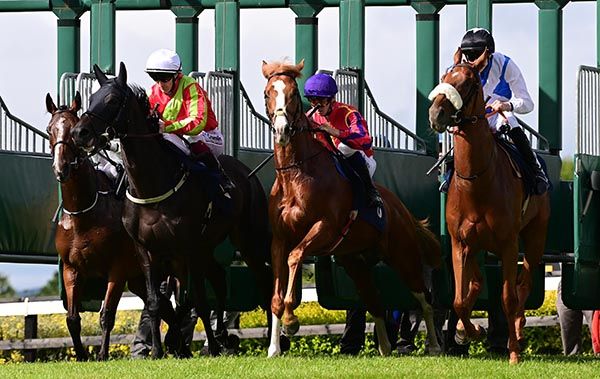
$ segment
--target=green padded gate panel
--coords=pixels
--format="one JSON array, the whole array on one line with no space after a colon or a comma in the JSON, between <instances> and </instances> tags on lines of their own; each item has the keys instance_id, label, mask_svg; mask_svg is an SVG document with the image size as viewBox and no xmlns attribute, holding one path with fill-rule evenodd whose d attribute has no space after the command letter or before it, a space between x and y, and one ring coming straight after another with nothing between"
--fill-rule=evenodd
<instances>
[{"instance_id":1,"label":"green padded gate panel","mask_svg":"<svg viewBox=\"0 0 600 379\"><path fill-rule=\"evenodd\" d=\"M52 161L49 157L0 152L0 167L2 167L0 177L0 253L4 262L51 262L53 258L57 256L54 245L54 226L51 221L58 204L58 187L51 167Z\"/></svg>"},{"instance_id":2,"label":"green padded gate panel","mask_svg":"<svg viewBox=\"0 0 600 379\"><path fill-rule=\"evenodd\" d=\"M545 160L548 171L548 175L554 189L550 193L551 211L551 215L548 227L548 233L545 248L545 254L557 254L567 251L572 251L572 246L573 236L572 232L573 228L573 219L570 206L572 202L572 193L568 186L563 185L560 179L560 174L562 163L560 156L538 153Z\"/></svg>"},{"instance_id":3,"label":"green padded gate panel","mask_svg":"<svg viewBox=\"0 0 600 379\"><path fill-rule=\"evenodd\" d=\"M384 150L376 150L377 169L374 177L376 181L389 189L396 194L413 214L419 219L428 218L430 223L430 228L435 234L439 227L439 197L437 189L438 183L436 175L428 177L425 174L436 161L433 157L407 152L403 152ZM358 306L361 303L356 293L355 286L342 267L334 263L334 259L330 257L319 257L315 265L315 278L319 303L324 307L330 309L346 309ZM384 306L388 309L413 309L419 305L396 273L387 265L379 263L371 269ZM450 282L447 270L433 273L436 294L442 303L449 303L451 299L449 286Z\"/></svg>"},{"instance_id":4,"label":"green padded gate panel","mask_svg":"<svg viewBox=\"0 0 600 379\"><path fill-rule=\"evenodd\" d=\"M575 225L574 229L575 233L575 259L574 264L563 264L563 274L562 295L566 306L575 309L600 309L600 193L592 191L590 177L592 171L600 171L600 157L586 154L575 154L575 169L573 199ZM590 192L593 192L585 217L583 214Z\"/></svg>"}]
</instances>

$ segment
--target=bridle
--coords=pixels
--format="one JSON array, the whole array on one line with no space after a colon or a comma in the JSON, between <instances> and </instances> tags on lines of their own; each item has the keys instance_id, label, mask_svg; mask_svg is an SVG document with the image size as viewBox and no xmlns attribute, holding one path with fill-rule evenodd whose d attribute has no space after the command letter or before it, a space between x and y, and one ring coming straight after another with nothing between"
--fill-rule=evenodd
<instances>
[{"instance_id":1,"label":"bridle","mask_svg":"<svg viewBox=\"0 0 600 379\"><path fill-rule=\"evenodd\" d=\"M50 150L53 157L56 146L64 145L72 152L74 157L73 161L66 163L75 169L77 169L80 163L88 157L81 151L77 148L72 140L67 140L59 139L53 143L50 143ZM73 114L70 110L63 106L57 110L51 116L67 112ZM49 126L47 130L48 134L52 134L50 132L51 127Z\"/></svg>"},{"instance_id":2,"label":"bridle","mask_svg":"<svg viewBox=\"0 0 600 379\"><path fill-rule=\"evenodd\" d=\"M269 127L272 133L276 132L273 126L275 122L276 117L285 117L287 124L291 128L290 137L294 136L297 133L311 130L311 128L305 124L299 127L295 127L299 122L303 116L302 101L296 84L294 91L294 96L285 103L283 107L277 108L274 112L270 113L267 106L266 108L266 112L269 117L270 122ZM285 76L291 78L295 84L295 77L293 74L286 72L276 72L268 76L268 81L277 76ZM294 113L294 117L291 121L286 107L294 100L296 100L297 106ZM267 94L265 91L265 105L268 98Z\"/></svg>"},{"instance_id":3,"label":"bridle","mask_svg":"<svg viewBox=\"0 0 600 379\"><path fill-rule=\"evenodd\" d=\"M464 67L470 70L475 77L475 82L473 83L464 97L461 96L464 105L458 109L451 117L454 121L454 126L459 130L463 129L460 127L470 124L476 124L478 121L486 119L485 110L483 115L479 115L465 116L463 110L466 105L471 103L475 96L477 96L481 83L479 72L471 65L466 63L461 63L453 66L451 70L446 75L450 74L456 67ZM490 167L496 155L496 150L493 149L488 161L483 169L476 173L471 175L462 175L456 168L455 170L456 176L461 179L469 181L473 181L483 175Z\"/></svg>"},{"instance_id":4,"label":"bridle","mask_svg":"<svg viewBox=\"0 0 600 379\"><path fill-rule=\"evenodd\" d=\"M477 94L479 89L481 86L481 82L479 72L471 65L467 63L460 63L453 66L452 68L445 76L453 72L455 68L463 67L469 69L475 77L475 82L470 87L465 97L461 95L463 106L456 110L456 112L449 117L454 121L453 126L456 126L460 130L462 126L476 123L480 120L485 120L486 118L485 113L481 115L464 115L464 109L465 105L470 103Z\"/></svg>"}]
</instances>

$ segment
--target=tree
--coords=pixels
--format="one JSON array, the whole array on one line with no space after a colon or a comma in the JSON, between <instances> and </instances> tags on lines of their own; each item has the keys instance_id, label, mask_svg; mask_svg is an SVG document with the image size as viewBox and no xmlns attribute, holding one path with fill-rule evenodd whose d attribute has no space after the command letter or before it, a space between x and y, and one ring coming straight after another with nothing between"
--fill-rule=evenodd
<instances>
[{"instance_id":1,"label":"tree","mask_svg":"<svg viewBox=\"0 0 600 379\"><path fill-rule=\"evenodd\" d=\"M11 285L8 278L4 275L0 273L0 298L10 298L15 296L15 291L13 287Z\"/></svg>"},{"instance_id":2,"label":"tree","mask_svg":"<svg viewBox=\"0 0 600 379\"><path fill-rule=\"evenodd\" d=\"M44 286L40 291L37 296L57 296L59 295L58 284L59 277L58 276L58 271L55 271L54 275L53 276Z\"/></svg>"}]
</instances>

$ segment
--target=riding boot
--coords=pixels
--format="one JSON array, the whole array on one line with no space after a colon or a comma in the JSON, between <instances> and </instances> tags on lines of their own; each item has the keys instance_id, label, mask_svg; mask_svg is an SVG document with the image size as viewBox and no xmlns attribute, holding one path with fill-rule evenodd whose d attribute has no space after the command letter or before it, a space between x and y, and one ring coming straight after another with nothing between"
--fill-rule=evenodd
<instances>
[{"instance_id":1,"label":"riding boot","mask_svg":"<svg viewBox=\"0 0 600 379\"><path fill-rule=\"evenodd\" d=\"M383 201L378 191L373 182L371 177L365 160L360 152L356 152L351 156L347 158L350 163L352 167L363 183L365 187L366 192L368 199L368 206L374 208L383 206Z\"/></svg>"},{"instance_id":2,"label":"riding boot","mask_svg":"<svg viewBox=\"0 0 600 379\"><path fill-rule=\"evenodd\" d=\"M536 194L544 194L549 188L548 180L530 146L528 139L521 128L516 127L511 129L508 133L509 136L528 165L534 170L536 178L535 179L535 190Z\"/></svg>"},{"instance_id":3,"label":"riding boot","mask_svg":"<svg viewBox=\"0 0 600 379\"><path fill-rule=\"evenodd\" d=\"M219 179L219 184L221 187L225 196L230 198L230 193L235 189L235 185L228 176L223 169L221 165L214 155L210 152L207 152L196 157L196 158L204 163L209 169L214 171L218 173Z\"/></svg>"}]
</instances>

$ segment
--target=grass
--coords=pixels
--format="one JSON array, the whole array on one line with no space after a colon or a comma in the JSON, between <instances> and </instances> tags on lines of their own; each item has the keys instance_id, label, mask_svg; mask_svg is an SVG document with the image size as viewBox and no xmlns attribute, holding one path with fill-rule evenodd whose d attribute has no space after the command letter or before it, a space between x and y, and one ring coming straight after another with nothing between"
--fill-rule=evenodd
<instances>
[{"instance_id":1,"label":"grass","mask_svg":"<svg viewBox=\"0 0 600 379\"><path fill-rule=\"evenodd\" d=\"M71 362L16 364L4 365L0 371L0 377L37 378L126 378L218 378L222 377L237 378L394 378L400 377L415 378L517 378L521 379L532 378L580 378L597 377L600 372L600 360L589 357L569 358L558 356L526 356L521 364L510 367L506 359L479 358L429 357L361 357L357 358L343 357L317 357L287 356L274 359L269 359L262 357L242 357L196 358L188 360L167 359L154 361L120 360L105 362L89 362L79 363Z\"/></svg>"}]
</instances>

